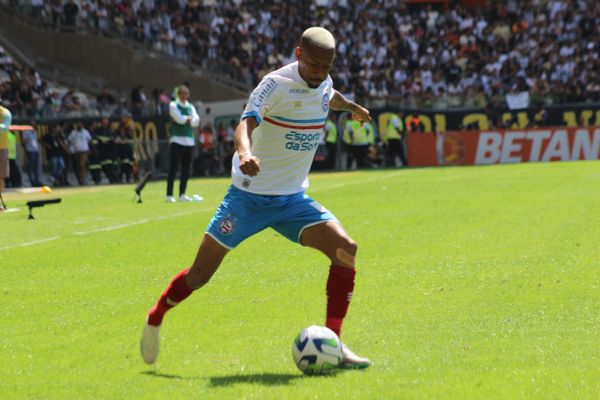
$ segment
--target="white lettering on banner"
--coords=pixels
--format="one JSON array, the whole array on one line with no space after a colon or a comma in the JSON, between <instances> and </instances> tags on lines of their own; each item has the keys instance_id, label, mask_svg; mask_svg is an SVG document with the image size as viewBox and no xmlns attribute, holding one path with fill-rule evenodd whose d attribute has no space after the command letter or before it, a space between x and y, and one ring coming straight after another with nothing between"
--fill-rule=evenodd
<instances>
[{"instance_id":1,"label":"white lettering on banner","mask_svg":"<svg viewBox=\"0 0 600 400\"><path fill-rule=\"evenodd\" d=\"M578 129L575 134L571 157L572 160L579 160L582 152L583 152L583 160L596 160L600 158L600 129L595 129L593 132L592 138L590 138L590 131L586 129Z\"/></svg>"},{"instance_id":2,"label":"white lettering on banner","mask_svg":"<svg viewBox=\"0 0 600 400\"><path fill-rule=\"evenodd\" d=\"M527 133L526 138L532 140L532 145L531 152L529 160L530 162L539 161L540 156L542 147L542 142L547 139L551 136L551 132L547 130L541 131L531 131Z\"/></svg>"},{"instance_id":3,"label":"white lettering on banner","mask_svg":"<svg viewBox=\"0 0 600 400\"><path fill-rule=\"evenodd\" d=\"M560 160L565 161L569 160L569 148L567 132L564 130L557 130L552 137L548 146L542 157L541 161L549 161L553 158L557 156Z\"/></svg>"},{"instance_id":4,"label":"white lettering on banner","mask_svg":"<svg viewBox=\"0 0 600 400\"><path fill-rule=\"evenodd\" d=\"M600 159L600 128L580 128L576 130L558 129L552 130L512 131L484 132L480 133L478 138L474 164L514 163L527 161L532 162L543 161L596 160Z\"/></svg>"},{"instance_id":5,"label":"white lettering on banner","mask_svg":"<svg viewBox=\"0 0 600 400\"><path fill-rule=\"evenodd\" d=\"M515 143L515 139L522 139L526 136L525 132L506 132L504 136L504 142L502 147L501 154L500 163L515 163L523 161L521 155L510 156L514 152L520 152L522 149L522 143Z\"/></svg>"},{"instance_id":6,"label":"white lettering on banner","mask_svg":"<svg viewBox=\"0 0 600 400\"><path fill-rule=\"evenodd\" d=\"M480 134L478 142L475 160L475 164L490 164L497 163L500 157L500 147L502 143L502 135L497 132L484 132Z\"/></svg>"}]
</instances>

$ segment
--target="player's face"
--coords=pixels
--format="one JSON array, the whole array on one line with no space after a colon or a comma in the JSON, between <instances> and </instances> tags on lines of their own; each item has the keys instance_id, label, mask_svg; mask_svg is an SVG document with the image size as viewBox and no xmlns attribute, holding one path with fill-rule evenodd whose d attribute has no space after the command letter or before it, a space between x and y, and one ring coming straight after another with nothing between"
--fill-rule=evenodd
<instances>
[{"instance_id":1,"label":"player's face","mask_svg":"<svg viewBox=\"0 0 600 400\"><path fill-rule=\"evenodd\" d=\"M296 48L296 53L299 63L299 71L301 76L306 82L309 87L313 88L317 88L322 82L326 80L333 65L335 54L335 49L327 49L311 46L305 46Z\"/></svg>"}]
</instances>

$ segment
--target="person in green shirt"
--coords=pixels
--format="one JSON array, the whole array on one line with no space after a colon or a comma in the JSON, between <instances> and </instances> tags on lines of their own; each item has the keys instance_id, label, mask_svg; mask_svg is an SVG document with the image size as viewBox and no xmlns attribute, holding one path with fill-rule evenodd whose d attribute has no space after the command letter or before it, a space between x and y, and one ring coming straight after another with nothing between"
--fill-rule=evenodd
<instances>
[{"instance_id":1,"label":"person in green shirt","mask_svg":"<svg viewBox=\"0 0 600 400\"><path fill-rule=\"evenodd\" d=\"M346 123L344 135L349 144L349 155L347 161L347 168L351 169L353 160L356 160L357 168L363 168L368 166L367 161L368 150L370 145L374 144L375 134L373 125L367 122L362 123L354 119L349 119Z\"/></svg>"},{"instance_id":2,"label":"person in green shirt","mask_svg":"<svg viewBox=\"0 0 600 400\"><path fill-rule=\"evenodd\" d=\"M399 115L394 114L389 120L385 129L383 130L382 141L386 149L386 165L396 166L396 156L400 159L403 167L409 166L405 155L404 142L404 136L405 128L402 119Z\"/></svg>"},{"instance_id":3,"label":"person in green shirt","mask_svg":"<svg viewBox=\"0 0 600 400\"><path fill-rule=\"evenodd\" d=\"M8 147L9 169L9 177L5 179L5 186L8 187L13 187L13 188L22 186L22 178L20 169L16 159L17 157L17 142L16 135L12 132L8 130Z\"/></svg>"}]
</instances>

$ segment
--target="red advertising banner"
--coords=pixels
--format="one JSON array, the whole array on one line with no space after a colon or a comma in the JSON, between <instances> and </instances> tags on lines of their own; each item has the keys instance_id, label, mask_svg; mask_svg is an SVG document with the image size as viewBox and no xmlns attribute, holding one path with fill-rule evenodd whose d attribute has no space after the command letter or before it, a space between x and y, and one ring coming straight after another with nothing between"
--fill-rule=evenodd
<instances>
[{"instance_id":1,"label":"red advertising banner","mask_svg":"<svg viewBox=\"0 0 600 400\"><path fill-rule=\"evenodd\" d=\"M600 127L554 128L519 130L465 131L453 131L441 133L411 133L408 137L408 156L409 166L465 165L551 161L600 160Z\"/></svg>"}]
</instances>

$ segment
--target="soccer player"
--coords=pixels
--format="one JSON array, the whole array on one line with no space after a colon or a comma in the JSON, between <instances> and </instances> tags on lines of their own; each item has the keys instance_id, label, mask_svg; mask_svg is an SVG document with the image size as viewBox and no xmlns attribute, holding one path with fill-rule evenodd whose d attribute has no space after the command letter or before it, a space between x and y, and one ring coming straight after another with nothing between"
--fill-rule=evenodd
<instances>
[{"instance_id":1,"label":"soccer player","mask_svg":"<svg viewBox=\"0 0 600 400\"><path fill-rule=\"evenodd\" d=\"M335 216L305 193L308 186L307 176L326 121L329 109L351 111L360 121L372 121L368 110L350 101L332 87L332 80L329 74L335 58L335 39L325 28L313 27L305 31L295 52L298 61L266 75L252 93L235 132L236 152L233 157L232 176L233 183L211 221L192 265L178 273L149 312L140 345L143 360L150 365L156 360L159 349L159 330L165 313L208 282L228 252L245 239L269 226L292 241L319 250L331 260L327 286L326 326L340 335L343 321L347 311L354 287L356 243L345 231ZM350 369L365 368L371 365L371 360L356 355L347 346L342 345L343 357L340 367Z\"/></svg>"}]
</instances>

